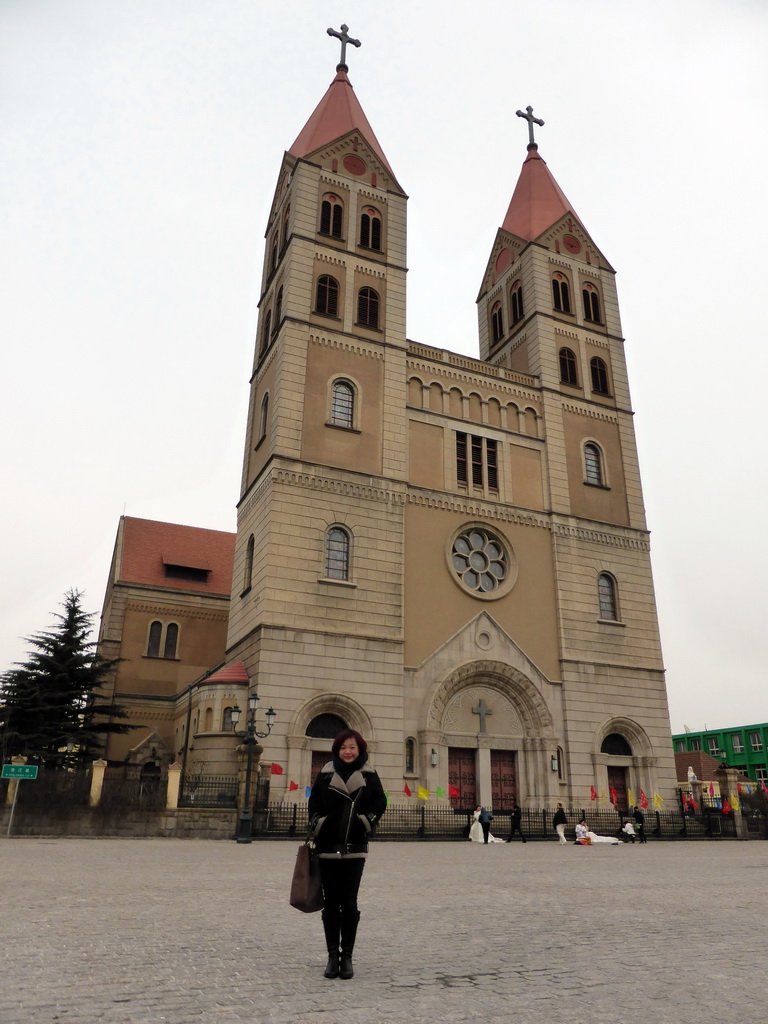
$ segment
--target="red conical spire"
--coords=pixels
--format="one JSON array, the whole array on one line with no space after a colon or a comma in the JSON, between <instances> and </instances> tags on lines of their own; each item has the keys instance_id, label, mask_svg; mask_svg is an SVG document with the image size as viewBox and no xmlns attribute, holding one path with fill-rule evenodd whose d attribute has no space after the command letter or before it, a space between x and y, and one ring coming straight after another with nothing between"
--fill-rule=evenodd
<instances>
[{"instance_id":1,"label":"red conical spire","mask_svg":"<svg viewBox=\"0 0 768 1024\"><path fill-rule=\"evenodd\" d=\"M288 152L294 156L303 158L353 130L358 131L394 179L394 174L368 121L358 101L343 65L338 65L336 76Z\"/></svg>"},{"instance_id":2,"label":"red conical spire","mask_svg":"<svg viewBox=\"0 0 768 1024\"><path fill-rule=\"evenodd\" d=\"M535 144L529 145L527 157L523 164L519 178L502 226L504 230L528 241L535 240L566 213L575 213L571 204L553 177Z\"/></svg>"}]
</instances>

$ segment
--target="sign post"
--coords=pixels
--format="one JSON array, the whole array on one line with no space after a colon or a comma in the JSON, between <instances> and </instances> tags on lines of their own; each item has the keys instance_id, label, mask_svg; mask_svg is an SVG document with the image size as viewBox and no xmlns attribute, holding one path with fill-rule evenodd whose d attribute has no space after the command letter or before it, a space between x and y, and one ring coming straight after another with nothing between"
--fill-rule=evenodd
<instances>
[{"instance_id":1,"label":"sign post","mask_svg":"<svg viewBox=\"0 0 768 1024\"><path fill-rule=\"evenodd\" d=\"M38 773L38 766L34 765L23 765L3 764L1 778L6 779L16 780L16 786L7 829L6 838L10 837L11 830L17 801L19 785L22 780L36 780Z\"/></svg>"}]
</instances>

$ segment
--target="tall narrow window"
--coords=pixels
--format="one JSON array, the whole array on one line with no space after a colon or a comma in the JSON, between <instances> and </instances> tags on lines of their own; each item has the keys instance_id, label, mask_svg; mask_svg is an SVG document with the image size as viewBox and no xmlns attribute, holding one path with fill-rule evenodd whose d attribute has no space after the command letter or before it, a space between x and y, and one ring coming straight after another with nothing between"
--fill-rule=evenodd
<instances>
[{"instance_id":1,"label":"tall narrow window","mask_svg":"<svg viewBox=\"0 0 768 1024\"><path fill-rule=\"evenodd\" d=\"M259 422L259 433L258 440L260 441L265 438L267 431L269 408L269 393L266 393L262 399Z\"/></svg>"},{"instance_id":2,"label":"tall narrow window","mask_svg":"<svg viewBox=\"0 0 768 1024\"><path fill-rule=\"evenodd\" d=\"M253 569L255 542L254 536L252 533L247 542L245 567L243 585L244 592L248 592L252 585Z\"/></svg>"},{"instance_id":3,"label":"tall narrow window","mask_svg":"<svg viewBox=\"0 0 768 1024\"><path fill-rule=\"evenodd\" d=\"M510 295L512 319L514 324L524 317L523 296L523 291L520 282L516 281L512 286Z\"/></svg>"},{"instance_id":4,"label":"tall narrow window","mask_svg":"<svg viewBox=\"0 0 768 1024\"><path fill-rule=\"evenodd\" d=\"M561 382L573 386L578 386L578 380L577 363L575 353L569 348L565 347L560 349L559 354L560 376Z\"/></svg>"},{"instance_id":5,"label":"tall narrow window","mask_svg":"<svg viewBox=\"0 0 768 1024\"><path fill-rule=\"evenodd\" d=\"M602 486L604 482L602 467L602 454L599 447L595 443L587 442L584 446L584 455L585 477L587 483L598 486Z\"/></svg>"},{"instance_id":6,"label":"tall narrow window","mask_svg":"<svg viewBox=\"0 0 768 1024\"><path fill-rule=\"evenodd\" d=\"M552 282L553 296L553 302L555 310L570 313L571 311L569 289L568 283L564 276L560 274L556 274L553 278Z\"/></svg>"},{"instance_id":7,"label":"tall narrow window","mask_svg":"<svg viewBox=\"0 0 768 1024\"><path fill-rule=\"evenodd\" d=\"M606 620L618 620L617 588L615 580L611 574L603 572L598 575L598 586L599 618Z\"/></svg>"},{"instance_id":8,"label":"tall narrow window","mask_svg":"<svg viewBox=\"0 0 768 1024\"><path fill-rule=\"evenodd\" d=\"M498 491L497 441L486 438L486 455L487 481L489 489Z\"/></svg>"},{"instance_id":9,"label":"tall narrow window","mask_svg":"<svg viewBox=\"0 0 768 1024\"><path fill-rule=\"evenodd\" d=\"M277 266L278 256L278 241L277 232L275 232L272 242L270 261L270 273L274 272Z\"/></svg>"},{"instance_id":10,"label":"tall narrow window","mask_svg":"<svg viewBox=\"0 0 768 1024\"><path fill-rule=\"evenodd\" d=\"M222 722L222 732L230 732L234 729L232 717L232 707L225 707L223 711Z\"/></svg>"},{"instance_id":11,"label":"tall narrow window","mask_svg":"<svg viewBox=\"0 0 768 1024\"><path fill-rule=\"evenodd\" d=\"M474 435L471 438L471 460L472 480L473 486L479 487L483 487L483 459L482 438Z\"/></svg>"},{"instance_id":12,"label":"tall narrow window","mask_svg":"<svg viewBox=\"0 0 768 1024\"><path fill-rule=\"evenodd\" d=\"M289 228L290 208L290 204L287 205L283 218L281 247L283 247L287 244Z\"/></svg>"},{"instance_id":13,"label":"tall narrow window","mask_svg":"<svg viewBox=\"0 0 768 1024\"><path fill-rule=\"evenodd\" d=\"M405 749L405 774L413 774L415 769L415 751L416 747L414 738L406 738Z\"/></svg>"},{"instance_id":14,"label":"tall narrow window","mask_svg":"<svg viewBox=\"0 0 768 1024\"><path fill-rule=\"evenodd\" d=\"M317 282L315 311L321 314L334 317L338 316L339 285L335 278L328 275L321 275Z\"/></svg>"},{"instance_id":15,"label":"tall narrow window","mask_svg":"<svg viewBox=\"0 0 768 1024\"><path fill-rule=\"evenodd\" d=\"M361 216L360 229L360 245L377 251L381 251L381 220L377 211L372 208L365 208Z\"/></svg>"},{"instance_id":16,"label":"tall narrow window","mask_svg":"<svg viewBox=\"0 0 768 1024\"><path fill-rule=\"evenodd\" d=\"M263 330L259 352L260 355L264 354L269 347L270 343L272 317L272 313L270 309L266 314L264 320Z\"/></svg>"},{"instance_id":17,"label":"tall narrow window","mask_svg":"<svg viewBox=\"0 0 768 1024\"><path fill-rule=\"evenodd\" d=\"M482 488L485 484L489 490L498 491L498 444L495 440L461 432L456 432L456 473L457 483L466 486L471 478L473 487Z\"/></svg>"},{"instance_id":18,"label":"tall narrow window","mask_svg":"<svg viewBox=\"0 0 768 1024\"><path fill-rule=\"evenodd\" d=\"M357 321L360 325L376 329L379 323L379 295L373 288L366 287L360 289L358 296L357 311Z\"/></svg>"},{"instance_id":19,"label":"tall narrow window","mask_svg":"<svg viewBox=\"0 0 768 1024\"><path fill-rule=\"evenodd\" d=\"M354 428L354 403L355 391L352 385L347 381L339 380L334 382L332 389L331 412L331 423L335 426Z\"/></svg>"},{"instance_id":20,"label":"tall narrow window","mask_svg":"<svg viewBox=\"0 0 768 1024\"><path fill-rule=\"evenodd\" d=\"M164 650L164 657L170 659L176 658L177 654L178 639L179 633L179 626L175 623L169 623L166 628L166 632Z\"/></svg>"},{"instance_id":21,"label":"tall narrow window","mask_svg":"<svg viewBox=\"0 0 768 1024\"><path fill-rule=\"evenodd\" d=\"M326 535L325 558L325 577L329 579L344 580L349 580L349 567L350 537L345 529L335 526L329 529Z\"/></svg>"},{"instance_id":22,"label":"tall narrow window","mask_svg":"<svg viewBox=\"0 0 768 1024\"><path fill-rule=\"evenodd\" d=\"M276 334L279 329L282 313L283 289L282 286L278 289L275 305L274 330Z\"/></svg>"},{"instance_id":23,"label":"tall narrow window","mask_svg":"<svg viewBox=\"0 0 768 1024\"><path fill-rule=\"evenodd\" d=\"M602 394L606 395L610 394L608 381L607 366L604 360L599 357L593 357L590 362L590 367L593 391Z\"/></svg>"},{"instance_id":24,"label":"tall narrow window","mask_svg":"<svg viewBox=\"0 0 768 1024\"><path fill-rule=\"evenodd\" d=\"M160 653L160 645L162 633L162 623L159 621L153 621L150 626L149 631L147 651L147 655L151 657L159 657Z\"/></svg>"},{"instance_id":25,"label":"tall narrow window","mask_svg":"<svg viewBox=\"0 0 768 1024\"><path fill-rule=\"evenodd\" d=\"M329 195L323 198L321 206L320 232L331 236L335 238L342 238L343 205L338 197L333 195Z\"/></svg>"},{"instance_id":26,"label":"tall narrow window","mask_svg":"<svg viewBox=\"0 0 768 1024\"><path fill-rule=\"evenodd\" d=\"M582 291L582 295L585 320L599 323L601 319L600 316L600 309L599 296L594 286L587 284Z\"/></svg>"},{"instance_id":27,"label":"tall narrow window","mask_svg":"<svg viewBox=\"0 0 768 1024\"><path fill-rule=\"evenodd\" d=\"M492 339L494 343L499 341L504 337L503 316L501 303L497 301L492 308L491 315Z\"/></svg>"},{"instance_id":28,"label":"tall narrow window","mask_svg":"<svg viewBox=\"0 0 768 1024\"><path fill-rule=\"evenodd\" d=\"M456 437L456 452L457 474L457 481L464 484L468 483L467 443L467 434L463 432L457 432Z\"/></svg>"}]
</instances>

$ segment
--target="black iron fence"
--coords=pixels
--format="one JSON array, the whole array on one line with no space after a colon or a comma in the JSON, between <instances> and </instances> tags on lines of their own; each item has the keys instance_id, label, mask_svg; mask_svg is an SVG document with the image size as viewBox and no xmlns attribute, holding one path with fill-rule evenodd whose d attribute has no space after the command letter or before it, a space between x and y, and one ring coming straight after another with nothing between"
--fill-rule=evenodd
<instances>
[{"instance_id":1,"label":"black iron fence","mask_svg":"<svg viewBox=\"0 0 768 1024\"><path fill-rule=\"evenodd\" d=\"M472 812L428 805L390 805L377 828L377 838L384 840L463 840L467 838L472 819ZM678 810L649 810L644 812L646 836L657 839L692 839L736 836L734 814L724 815L720 809L704 807L691 816ZM307 804L273 803L254 810L253 835L263 838L299 837L308 831ZM591 830L601 835L622 837L621 828L630 815L619 813L614 807L567 808L566 838L573 841L575 824L584 816ZM553 810L525 808L522 813L522 831L526 838L538 840L556 839L556 832L552 822ZM508 839L511 829L511 816L508 811L494 814L490 830L497 838ZM762 818L754 827L754 831L766 834L765 823Z\"/></svg>"},{"instance_id":2,"label":"black iron fence","mask_svg":"<svg viewBox=\"0 0 768 1024\"><path fill-rule=\"evenodd\" d=\"M165 774L143 775L139 766L127 765L114 768L107 768L104 777L99 809L106 814L128 810L161 810L166 806L167 794L167 778Z\"/></svg>"},{"instance_id":3,"label":"black iron fence","mask_svg":"<svg viewBox=\"0 0 768 1024\"><path fill-rule=\"evenodd\" d=\"M209 808L233 808L237 807L238 783L238 775L191 775L183 778L179 796L178 806L188 808L192 807Z\"/></svg>"},{"instance_id":4,"label":"black iron fence","mask_svg":"<svg viewBox=\"0 0 768 1024\"><path fill-rule=\"evenodd\" d=\"M17 794L17 807L33 811L46 808L66 809L70 807L87 806L89 802L91 779L90 769L55 770L39 767L37 777L33 780L22 779L19 783Z\"/></svg>"}]
</instances>

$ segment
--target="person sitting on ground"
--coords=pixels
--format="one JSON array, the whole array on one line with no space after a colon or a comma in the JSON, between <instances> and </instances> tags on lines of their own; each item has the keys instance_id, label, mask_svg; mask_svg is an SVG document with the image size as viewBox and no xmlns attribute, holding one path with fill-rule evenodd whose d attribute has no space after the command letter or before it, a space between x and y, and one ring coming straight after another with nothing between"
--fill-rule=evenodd
<instances>
[{"instance_id":1,"label":"person sitting on ground","mask_svg":"<svg viewBox=\"0 0 768 1024\"><path fill-rule=\"evenodd\" d=\"M633 824L629 819L625 819L622 827L621 832L625 838L624 841L628 841L634 844L636 833Z\"/></svg>"},{"instance_id":2,"label":"person sitting on ground","mask_svg":"<svg viewBox=\"0 0 768 1024\"><path fill-rule=\"evenodd\" d=\"M576 828L576 842L582 845L588 845L600 843L606 843L614 845L619 845L620 841L618 838L599 836L588 828L585 819L581 819ZM589 841L584 842L585 839Z\"/></svg>"}]
</instances>

